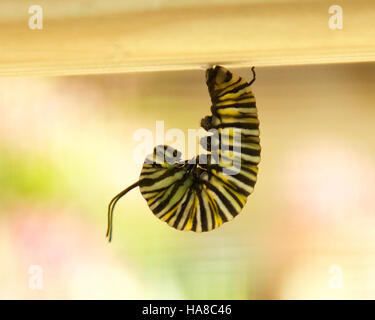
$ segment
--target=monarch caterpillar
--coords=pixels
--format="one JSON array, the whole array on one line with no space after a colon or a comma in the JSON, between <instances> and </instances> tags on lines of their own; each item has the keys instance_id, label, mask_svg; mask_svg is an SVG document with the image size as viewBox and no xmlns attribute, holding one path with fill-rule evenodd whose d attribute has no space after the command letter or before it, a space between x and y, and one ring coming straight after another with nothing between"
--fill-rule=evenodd
<instances>
[{"instance_id":1,"label":"monarch caterpillar","mask_svg":"<svg viewBox=\"0 0 375 320\"><path fill-rule=\"evenodd\" d=\"M257 77L252 67L253 79L248 82L221 66L215 66L206 70L206 81L212 103L211 109L212 115L201 119L201 126L207 131L216 131L214 135L206 137L208 142L200 141L207 153L185 161L181 160L181 152L166 145L160 145L155 147L152 154L147 156L143 165L139 180L121 192L112 199L108 207L108 227L106 235L111 242L112 232L112 219L114 207L119 199L132 189L138 186L142 195L155 216L178 230L201 232L213 230L238 215L244 206L256 183L261 150L259 135L259 126L255 98L250 87ZM227 161L235 156L236 161ZM201 158L205 158L202 164Z\"/></svg>"}]
</instances>

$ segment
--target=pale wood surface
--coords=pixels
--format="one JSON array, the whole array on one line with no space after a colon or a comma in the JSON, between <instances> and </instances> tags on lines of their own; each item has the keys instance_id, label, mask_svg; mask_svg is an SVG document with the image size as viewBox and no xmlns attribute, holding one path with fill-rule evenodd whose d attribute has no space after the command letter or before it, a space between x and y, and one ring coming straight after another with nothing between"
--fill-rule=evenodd
<instances>
[{"instance_id":1,"label":"pale wood surface","mask_svg":"<svg viewBox=\"0 0 375 320\"><path fill-rule=\"evenodd\" d=\"M104 1L46 0L36 1L44 10L44 30L29 30L28 25L30 0L1 0L0 5L0 76L95 74L136 71L191 69L204 68L209 64L217 63L234 66L261 66L375 61L375 4L373 0L344 0L335 2L314 0L286 1L218 1L200 2L191 0L179 2L159 1L150 6L150 1L125 1L108 0ZM330 30L328 26L328 8L334 4L341 5L344 11L343 30Z\"/></svg>"}]
</instances>

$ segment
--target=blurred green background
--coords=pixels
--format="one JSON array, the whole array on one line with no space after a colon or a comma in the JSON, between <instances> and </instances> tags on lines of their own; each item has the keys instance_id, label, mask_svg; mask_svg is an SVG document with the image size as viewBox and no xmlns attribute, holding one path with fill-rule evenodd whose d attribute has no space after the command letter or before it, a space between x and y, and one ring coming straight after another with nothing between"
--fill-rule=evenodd
<instances>
[{"instance_id":1,"label":"blurred green background","mask_svg":"<svg viewBox=\"0 0 375 320\"><path fill-rule=\"evenodd\" d=\"M115 214L113 243L107 244L105 236L107 219L106 212L108 203L115 194L138 179L141 165L134 162L133 153L139 142L133 139L134 132L141 127L155 131L155 120L164 120L166 129L179 128L187 134L189 128L198 130L201 117L209 114L210 102L203 71L189 71L50 78L1 78L0 84L0 298L41 299L242 299L375 298L375 203L374 199L375 181L375 64L348 64L257 68L257 80L254 85L261 125L262 158L257 186L242 213L231 222L212 232L199 234L174 230L153 216L138 190L134 190L119 202ZM29 288L31 265L39 265L43 272L43 286L40 290ZM250 79L250 69L233 70Z\"/></svg>"}]
</instances>

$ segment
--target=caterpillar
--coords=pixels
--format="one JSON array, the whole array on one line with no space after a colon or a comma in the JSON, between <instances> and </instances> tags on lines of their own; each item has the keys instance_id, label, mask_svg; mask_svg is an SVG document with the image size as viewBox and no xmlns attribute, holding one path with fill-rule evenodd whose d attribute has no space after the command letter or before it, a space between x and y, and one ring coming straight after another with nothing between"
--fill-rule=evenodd
<instances>
[{"instance_id":1,"label":"caterpillar","mask_svg":"<svg viewBox=\"0 0 375 320\"><path fill-rule=\"evenodd\" d=\"M207 153L201 154L190 160L181 160L181 152L167 145L159 145L154 148L153 153L146 157L141 172L139 180L115 196L108 205L108 226L106 235L111 242L112 236L112 219L115 206L118 200L135 187L139 187L141 193L154 215L175 229L186 231L203 232L212 230L231 220L241 212L256 183L261 150L259 134L259 125L255 97L250 87L256 78L254 67L252 68L253 78L250 83L221 66L214 66L206 70L206 82L212 103L211 109L212 115L204 117L201 121L201 127L208 132L207 137L202 138L200 143Z\"/></svg>"}]
</instances>

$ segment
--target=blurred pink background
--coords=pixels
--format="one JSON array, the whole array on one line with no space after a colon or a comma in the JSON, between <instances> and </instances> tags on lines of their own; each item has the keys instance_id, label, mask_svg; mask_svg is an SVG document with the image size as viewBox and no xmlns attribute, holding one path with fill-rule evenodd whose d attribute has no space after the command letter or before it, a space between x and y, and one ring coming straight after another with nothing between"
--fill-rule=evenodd
<instances>
[{"instance_id":1,"label":"blurred pink background","mask_svg":"<svg viewBox=\"0 0 375 320\"><path fill-rule=\"evenodd\" d=\"M155 120L165 120L165 130L177 127L186 133L189 128L198 129L201 118L209 114L210 102L203 71L147 73L51 78L1 78L0 84L0 299L252 299L371 299L375 298L375 146L374 132L375 122L375 64L348 64L341 65L301 66L270 68L257 68L257 80L254 85L261 125L262 158L257 185L242 213L231 222L212 232L199 234L176 231L154 217L137 189L119 201L115 214L113 243L108 244L105 239L107 202L118 192L138 179L141 165L134 162L133 153L138 143L133 138L134 132L141 127L155 131ZM251 78L251 70L235 70L247 78Z\"/></svg>"}]
</instances>

